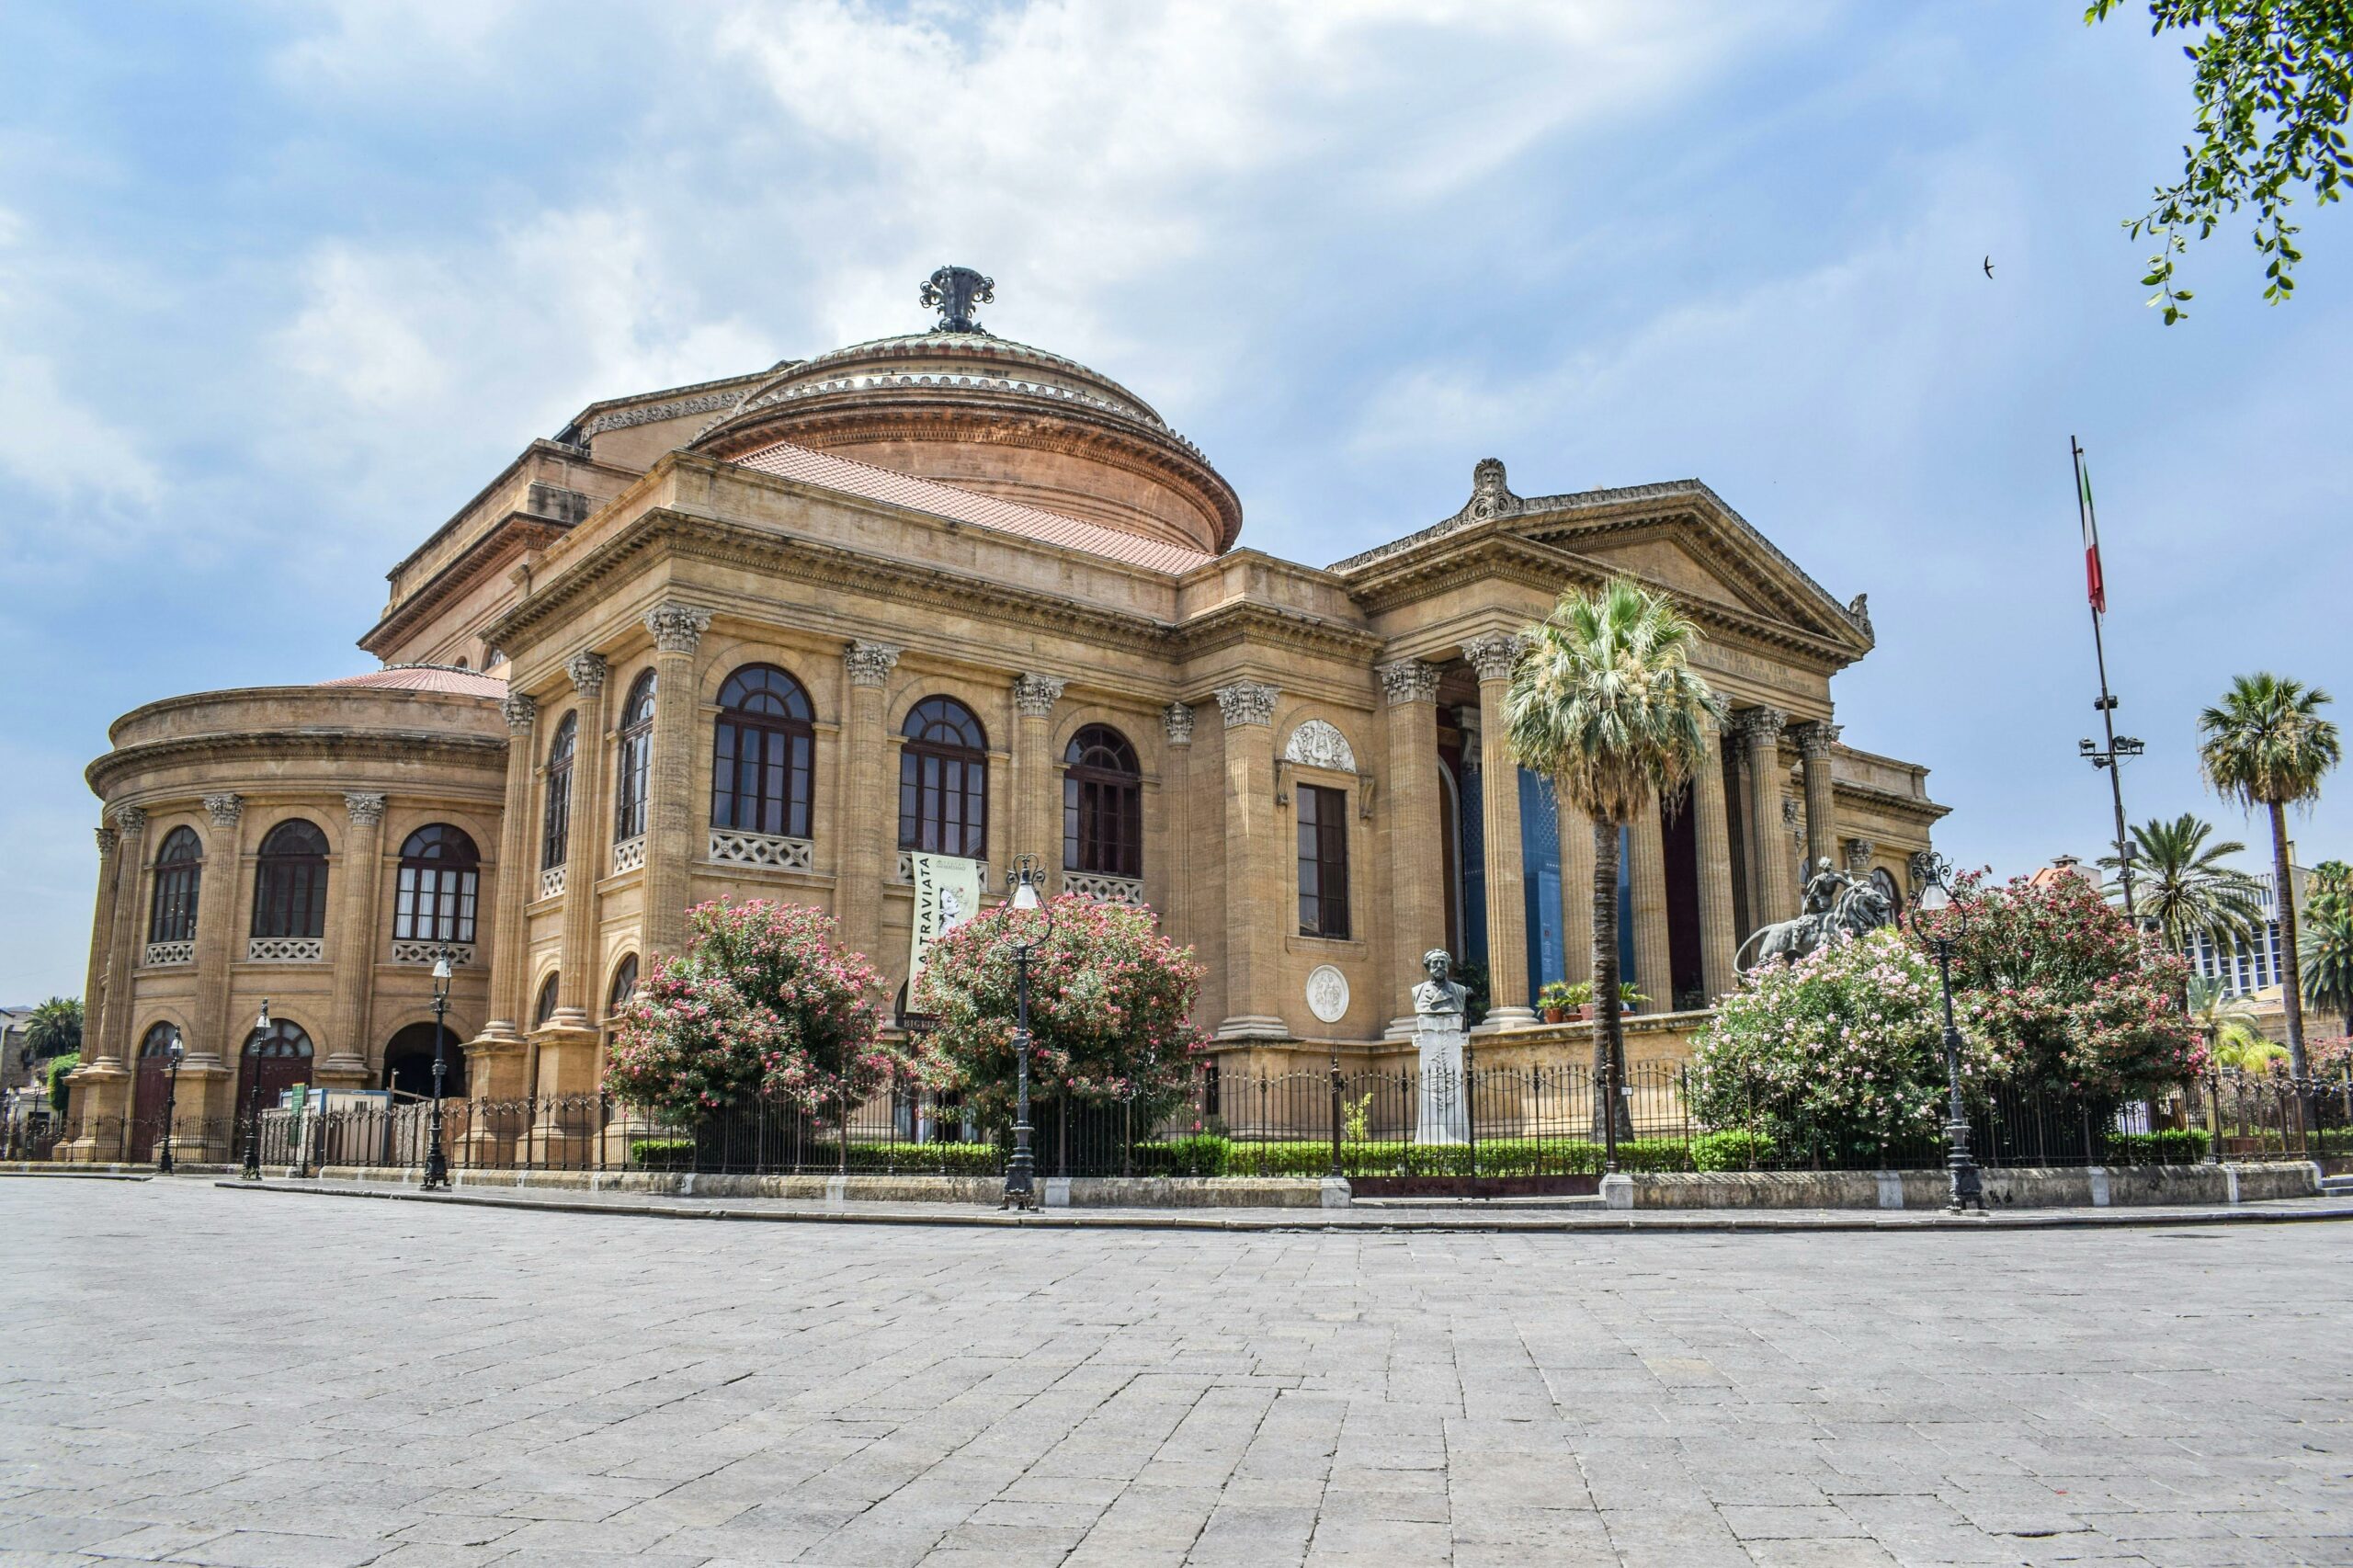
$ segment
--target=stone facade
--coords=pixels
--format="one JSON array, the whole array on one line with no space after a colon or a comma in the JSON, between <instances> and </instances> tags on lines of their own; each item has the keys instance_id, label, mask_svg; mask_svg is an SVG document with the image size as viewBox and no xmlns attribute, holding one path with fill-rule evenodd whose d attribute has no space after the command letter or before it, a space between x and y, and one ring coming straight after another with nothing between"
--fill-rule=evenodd
<instances>
[{"instance_id":1,"label":"stone facade","mask_svg":"<svg viewBox=\"0 0 2353 1568\"><path fill-rule=\"evenodd\" d=\"M416 946L398 940L411 835L435 823L461 830L478 857L476 909L451 1007L475 1094L593 1088L617 975L683 940L685 908L726 894L821 903L897 983L914 902L901 854L921 837L910 715L937 698L968 710L984 889L1000 896L1014 857L1036 855L1060 887L1145 903L1208 962L1199 1022L1228 1052L1387 1055L1426 949L1485 957L1501 1032L1528 1027L1542 979L1587 972L1591 825L1555 818L1547 787L1517 776L1498 714L1518 635L1560 593L1620 571L1673 592L1706 633L1699 666L1732 711L1688 802L1629 830L1631 966L1660 1012L1728 989L1740 935L1794 911L1801 860L1823 856L1903 885L1938 816L1920 768L1847 746L1834 718L1831 678L1873 645L1861 604L1841 605L1696 481L1531 498L1512 494L1500 462L1481 461L1465 507L1432 528L1322 569L1239 546L1240 502L1203 456L1127 389L1064 358L975 331L938 331L864 345L743 378L599 403L524 455L392 574L392 601L361 642L388 667L342 684L176 698L127 715L89 778L105 805L90 974L93 1039L83 1104L128 1115L139 1042L161 1020L188 1040L180 1104L228 1116L242 1030L263 998L308 1034L320 1081L382 1084L392 1036L419 1019L427 992ZM717 738L733 677L755 667L780 673L806 707L779 733L805 748L788 816L750 821ZM324 934L306 945L264 944L254 861L272 827L299 815L327 839ZM1091 864L1068 771L1080 731L1114 730L1133 754L1141 858ZM205 877L187 951L151 941L160 846L181 825L202 843ZM1319 930L1302 929L1302 812L1313 809L1311 875L1346 882ZM1328 966L1345 980L1346 1010L1326 1023L1306 1003L1308 976Z\"/></svg>"}]
</instances>

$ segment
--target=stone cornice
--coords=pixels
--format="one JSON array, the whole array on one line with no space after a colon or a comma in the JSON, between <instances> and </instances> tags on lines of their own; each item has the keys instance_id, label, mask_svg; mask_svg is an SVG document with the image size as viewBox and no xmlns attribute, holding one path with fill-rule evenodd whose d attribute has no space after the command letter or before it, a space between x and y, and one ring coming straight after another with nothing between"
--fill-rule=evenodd
<instances>
[{"instance_id":1,"label":"stone cornice","mask_svg":"<svg viewBox=\"0 0 2353 1568\"><path fill-rule=\"evenodd\" d=\"M378 729L348 730L301 728L193 735L142 743L113 751L89 764L85 776L90 790L103 801L131 786L141 774L188 763L218 767L246 761L274 770L289 760L378 763L398 767L430 762L472 767L502 778L508 746L503 740L438 732ZM302 788L301 780L288 780L288 788ZM437 779L437 789L454 780ZM494 795L500 787L494 782L488 786Z\"/></svg>"}]
</instances>

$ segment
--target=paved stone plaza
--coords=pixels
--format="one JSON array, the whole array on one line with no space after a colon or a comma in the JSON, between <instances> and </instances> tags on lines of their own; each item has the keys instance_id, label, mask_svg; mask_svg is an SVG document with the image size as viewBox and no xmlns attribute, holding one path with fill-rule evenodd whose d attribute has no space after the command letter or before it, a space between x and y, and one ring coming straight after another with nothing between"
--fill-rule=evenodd
<instances>
[{"instance_id":1,"label":"paved stone plaza","mask_svg":"<svg viewBox=\"0 0 2353 1568\"><path fill-rule=\"evenodd\" d=\"M259 1568L633 1563L1497 1564L2353 1563L2352 1228L2333 1224L1985 1234L1666 1235L1244 1234L722 1223L231 1193L199 1181L137 1183L0 1180L0 1562L28 1565L138 1559Z\"/></svg>"}]
</instances>

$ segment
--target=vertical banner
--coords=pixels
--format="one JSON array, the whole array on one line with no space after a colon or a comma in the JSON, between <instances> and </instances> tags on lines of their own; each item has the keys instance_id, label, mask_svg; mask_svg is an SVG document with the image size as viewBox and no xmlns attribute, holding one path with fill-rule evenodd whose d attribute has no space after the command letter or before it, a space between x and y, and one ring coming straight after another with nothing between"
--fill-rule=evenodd
<instances>
[{"instance_id":1,"label":"vertical banner","mask_svg":"<svg viewBox=\"0 0 2353 1568\"><path fill-rule=\"evenodd\" d=\"M978 860L915 852L910 858L915 901L908 973L909 1007L931 946L939 937L978 913L981 904L982 866Z\"/></svg>"}]
</instances>

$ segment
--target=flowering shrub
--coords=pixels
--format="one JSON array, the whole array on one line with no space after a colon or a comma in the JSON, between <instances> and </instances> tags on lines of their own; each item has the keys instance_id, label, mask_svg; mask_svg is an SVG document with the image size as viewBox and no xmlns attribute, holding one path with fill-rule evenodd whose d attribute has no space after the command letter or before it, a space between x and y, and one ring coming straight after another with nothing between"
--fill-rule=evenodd
<instances>
[{"instance_id":1,"label":"flowering shrub","mask_svg":"<svg viewBox=\"0 0 2353 1568\"><path fill-rule=\"evenodd\" d=\"M620 1009L607 1074L617 1094L674 1119L756 1104L811 1112L855 1106L884 1085L905 1078L910 1063L879 1040L878 974L861 955L840 949L835 923L822 911L806 905L755 901L700 904L688 911L689 941L683 956L653 959L633 997Z\"/></svg>"},{"instance_id":2,"label":"flowering shrub","mask_svg":"<svg viewBox=\"0 0 2353 1568\"><path fill-rule=\"evenodd\" d=\"M1765 967L1740 993L1726 998L1695 1050L1691 1108L1701 1123L1719 1129L1754 1130L1771 1147L1802 1159L1809 1150L1843 1162L1862 1158L1898 1140L1933 1133L1943 1115L1946 1092L1938 983L1933 969L1892 929L1821 949L1792 965Z\"/></svg>"},{"instance_id":3,"label":"flowering shrub","mask_svg":"<svg viewBox=\"0 0 2353 1568\"><path fill-rule=\"evenodd\" d=\"M2189 979L2187 961L2142 934L2087 880L2062 876L2039 886L2024 876L1993 888L1973 872L1957 879L1952 903L1929 922L1955 937L1952 974L1960 1025L1993 1076L2068 1096L2096 1111L2164 1091L2204 1069L2205 1047L2179 1004Z\"/></svg>"},{"instance_id":4,"label":"flowering shrub","mask_svg":"<svg viewBox=\"0 0 2353 1568\"><path fill-rule=\"evenodd\" d=\"M1189 1022L1205 967L1161 936L1152 913L1064 894L1051 903L1052 927L1030 959L1031 1080L1033 1096L1097 1104L1132 1100L1132 1123L1139 1129L1154 1124L1183 1097L1202 1038ZM1001 904L951 929L933 946L910 1006L938 1017L917 1066L926 1084L942 1095L961 1094L984 1126L1009 1122L1015 1085L1016 944L1045 927L1046 911L1021 912Z\"/></svg>"}]
</instances>

